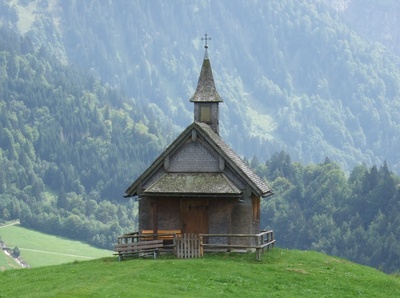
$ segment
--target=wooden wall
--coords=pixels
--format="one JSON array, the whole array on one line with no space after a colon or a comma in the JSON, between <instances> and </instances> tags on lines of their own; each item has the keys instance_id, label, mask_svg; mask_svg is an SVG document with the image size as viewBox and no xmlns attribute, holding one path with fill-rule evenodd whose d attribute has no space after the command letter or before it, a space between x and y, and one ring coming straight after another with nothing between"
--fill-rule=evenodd
<instances>
[{"instance_id":1,"label":"wooden wall","mask_svg":"<svg viewBox=\"0 0 400 298\"><path fill-rule=\"evenodd\" d=\"M255 234L260 232L260 198L254 196L241 202L237 199L217 198L206 198L208 205L208 234ZM182 230L181 200L186 200L183 198L169 198L154 199L156 198L142 198L139 202L139 229L152 230L156 224L158 229L177 230ZM248 238L235 238L232 244L252 244ZM218 238L214 238L212 242L219 242ZM157 212L157 223L155 220L155 212ZM220 239L222 242L226 239Z\"/></svg>"}]
</instances>

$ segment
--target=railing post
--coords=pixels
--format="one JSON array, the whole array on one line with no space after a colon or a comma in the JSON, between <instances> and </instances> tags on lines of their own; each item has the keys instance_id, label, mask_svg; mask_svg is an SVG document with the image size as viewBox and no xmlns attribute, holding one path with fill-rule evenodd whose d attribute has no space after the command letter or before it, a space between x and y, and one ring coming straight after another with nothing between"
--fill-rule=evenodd
<instances>
[{"instance_id":1,"label":"railing post","mask_svg":"<svg viewBox=\"0 0 400 298\"><path fill-rule=\"evenodd\" d=\"M201 235L199 235L199 242L200 242L199 244L200 248L199 246L200 253L200 257L203 257L204 253L203 242L203 236Z\"/></svg>"},{"instance_id":2,"label":"railing post","mask_svg":"<svg viewBox=\"0 0 400 298\"><path fill-rule=\"evenodd\" d=\"M265 235L264 233L261 233L260 240L260 244L262 247L262 253L264 253L264 246L263 246L265 242L265 237L264 239Z\"/></svg>"},{"instance_id":3,"label":"railing post","mask_svg":"<svg viewBox=\"0 0 400 298\"><path fill-rule=\"evenodd\" d=\"M256 260L260 261L259 260L261 259L260 252L261 249L260 248L256 248Z\"/></svg>"},{"instance_id":4,"label":"railing post","mask_svg":"<svg viewBox=\"0 0 400 298\"><path fill-rule=\"evenodd\" d=\"M271 240L269 241L274 241L274 233L272 229L271 231ZM272 245L272 247L274 247L274 243L276 242L273 242Z\"/></svg>"}]
</instances>

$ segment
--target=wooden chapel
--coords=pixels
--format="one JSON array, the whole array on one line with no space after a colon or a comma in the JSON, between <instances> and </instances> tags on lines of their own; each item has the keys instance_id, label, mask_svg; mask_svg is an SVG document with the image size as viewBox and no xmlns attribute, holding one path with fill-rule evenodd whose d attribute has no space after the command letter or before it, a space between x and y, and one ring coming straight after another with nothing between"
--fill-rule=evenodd
<instances>
[{"instance_id":1,"label":"wooden chapel","mask_svg":"<svg viewBox=\"0 0 400 298\"><path fill-rule=\"evenodd\" d=\"M139 231L146 230L152 230L156 235L158 230L179 230L183 233L208 234L254 234L260 232L260 198L271 196L272 192L265 182L252 171L243 161L222 139L219 134L219 104L223 102L216 89L208 55L207 36L206 37L205 53L196 91L190 100L194 105L194 120L166 149L126 190L126 197L137 196L139 201Z\"/></svg>"}]
</instances>

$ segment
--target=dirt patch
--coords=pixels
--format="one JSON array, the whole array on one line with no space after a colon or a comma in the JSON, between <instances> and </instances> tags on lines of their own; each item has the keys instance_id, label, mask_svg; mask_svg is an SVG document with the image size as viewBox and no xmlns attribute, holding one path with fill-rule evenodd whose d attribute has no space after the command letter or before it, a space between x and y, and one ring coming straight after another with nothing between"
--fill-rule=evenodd
<instances>
[{"instance_id":1,"label":"dirt patch","mask_svg":"<svg viewBox=\"0 0 400 298\"><path fill-rule=\"evenodd\" d=\"M309 274L306 270L297 268L287 268L287 270L293 272L303 274Z\"/></svg>"},{"instance_id":2,"label":"dirt patch","mask_svg":"<svg viewBox=\"0 0 400 298\"><path fill-rule=\"evenodd\" d=\"M334 258L330 258L330 259L325 260L325 263L330 263L331 261L339 263L344 263L347 261L343 260L342 260Z\"/></svg>"}]
</instances>

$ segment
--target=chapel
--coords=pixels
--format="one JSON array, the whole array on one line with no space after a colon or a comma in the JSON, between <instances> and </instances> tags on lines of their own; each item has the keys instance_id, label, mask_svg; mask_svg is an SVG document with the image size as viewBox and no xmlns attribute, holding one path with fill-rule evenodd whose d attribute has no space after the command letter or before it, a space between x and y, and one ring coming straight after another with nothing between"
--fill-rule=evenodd
<instances>
[{"instance_id":1,"label":"chapel","mask_svg":"<svg viewBox=\"0 0 400 298\"><path fill-rule=\"evenodd\" d=\"M217 91L208 54L207 35L205 41L205 53L195 93L190 99L193 104L194 115L193 121L127 189L125 197L137 197L139 202L139 231L146 230L152 230L155 234L160 230L179 230L183 233L208 234L252 234L260 232L260 200L272 195L272 191L266 183L250 169L248 165L226 144L219 134L219 106L223 101Z\"/></svg>"}]
</instances>

